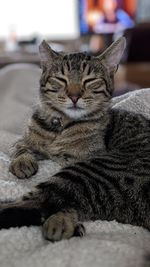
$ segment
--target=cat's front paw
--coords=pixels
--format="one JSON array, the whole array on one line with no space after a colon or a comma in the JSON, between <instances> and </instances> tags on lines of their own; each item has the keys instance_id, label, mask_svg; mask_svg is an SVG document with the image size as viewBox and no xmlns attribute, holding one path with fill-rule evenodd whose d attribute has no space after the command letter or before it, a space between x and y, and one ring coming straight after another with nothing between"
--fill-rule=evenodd
<instances>
[{"instance_id":1,"label":"cat's front paw","mask_svg":"<svg viewBox=\"0 0 150 267\"><path fill-rule=\"evenodd\" d=\"M74 218L74 214L72 214L69 212L59 212L51 216L47 219L43 225L43 234L45 238L51 241L59 241L63 239L68 239L72 237L73 236L79 236L81 237L85 235L85 229L84 227L81 223L77 223L75 219Z\"/></svg>"},{"instance_id":2,"label":"cat's front paw","mask_svg":"<svg viewBox=\"0 0 150 267\"><path fill-rule=\"evenodd\" d=\"M38 164L34 157L32 155L28 154L23 154L12 160L9 167L10 172L11 172L16 176L21 179L28 178L35 174L37 172L38 168Z\"/></svg>"}]
</instances>

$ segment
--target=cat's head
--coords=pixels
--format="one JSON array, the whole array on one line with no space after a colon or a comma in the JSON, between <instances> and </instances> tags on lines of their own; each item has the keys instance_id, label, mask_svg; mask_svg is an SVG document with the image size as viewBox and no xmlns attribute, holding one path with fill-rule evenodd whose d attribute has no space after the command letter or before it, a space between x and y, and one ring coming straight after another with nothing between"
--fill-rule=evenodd
<instances>
[{"instance_id":1,"label":"cat's head","mask_svg":"<svg viewBox=\"0 0 150 267\"><path fill-rule=\"evenodd\" d=\"M43 70L42 76L40 82L40 92L41 100L66 114L68 116L73 119L78 119L84 116L88 116L92 113L101 111L105 103L108 103L112 95L114 87L113 79L122 55L124 51L126 42L124 37L121 37L109 47L101 54L97 56L91 56L86 53L76 53L66 54L53 51L45 41L41 42L40 48L41 66Z\"/></svg>"}]
</instances>

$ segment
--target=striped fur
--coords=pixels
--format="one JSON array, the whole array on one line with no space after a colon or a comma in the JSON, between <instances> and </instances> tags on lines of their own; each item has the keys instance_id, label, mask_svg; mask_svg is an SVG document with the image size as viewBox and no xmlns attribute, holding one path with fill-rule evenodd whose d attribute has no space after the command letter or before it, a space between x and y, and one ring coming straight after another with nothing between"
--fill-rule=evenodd
<instances>
[{"instance_id":1,"label":"striped fur","mask_svg":"<svg viewBox=\"0 0 150 267\"><path fill-rule=\"evenodd\" d=\"M43 71L40 83L40 105L33 113L30 124L24 136L15 146L10 167L11 172L20 178L27 178L36 173L38 169L38 160L46 158L57 161L63 168L46 182L40 184L30 193L13 203L1 204L0 215L0 228L6 228L25 225L43 225L43 233L45 238L54 241L73 236L83 236L85 232L82 221L99 219L104 220L115 220L125 223L142 226L150 230L150 122L140 115L117 110L110 110L109 105L113 89L113 77L124 49L124 40L122 37L101 55L93 58L85 53L78 53L66 55L57 53L51 50L44 41L40 47L41 63Z\"/></svg>"}]
</instances>

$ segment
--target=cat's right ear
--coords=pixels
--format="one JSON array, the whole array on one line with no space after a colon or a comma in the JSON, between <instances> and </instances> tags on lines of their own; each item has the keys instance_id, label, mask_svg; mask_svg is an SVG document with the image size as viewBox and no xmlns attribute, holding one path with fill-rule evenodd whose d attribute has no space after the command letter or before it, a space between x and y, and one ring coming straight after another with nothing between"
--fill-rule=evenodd
<instances>
[{"instance_id":1,"label":"cat's right ear","mask_svg":"<svg viewBox=\"0 0 150 267\"><path fill-rule=\"evenodd\" d=\"M60 55L58 54L60 53L58 53L51 49L51 48L45 40L43 40L39 47L39 52L40 56L41 66L42 69L46 69L49 66L53 64L51 63L58 59Z\"/></svg>"},{"instance_id":2,"label":"cat's right ear","mask_svg":"<svg viewBox=\"0 0 150 267\"><path fill-rule=\"evenodd\" d=\"M126 39L124 37L120 37L117 41L113 42L103 53L98 56L97 57L105 67L109 70L110 74L114 74L116 71L120 62L121 58L126 46Z\"/></svg>"}]
</instances>

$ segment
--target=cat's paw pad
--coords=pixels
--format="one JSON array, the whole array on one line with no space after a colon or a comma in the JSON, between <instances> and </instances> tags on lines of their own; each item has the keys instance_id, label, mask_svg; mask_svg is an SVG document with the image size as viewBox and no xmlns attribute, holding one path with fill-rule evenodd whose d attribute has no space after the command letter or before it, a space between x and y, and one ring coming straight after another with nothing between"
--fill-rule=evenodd
<instances>
[{"instance_id":1,"label":"cat's paw pad","mask_svg":"<svg viewBox=\"0 0 150 267\"><path fill-rule=\"evenodd\" d=\"M28 178L35 174L36 173L38 169L38 165L37 162L32 155L28 154L24 154L26 155L21 155L15 159L13 159L9 167L10 172L11 172L16 176L21 179Z\"/></svg>"},{"instance_id":2,"label":"cat's paw pad","mask_svg":"<svg viewBox=\"0 0 150 267\"><path fill-rule=\"evenodd\" d=\"M59 241L63 239L68 239L72 237L73 236L83 236L85 232L84 226L81 225L83 224L77 224L77 223L74 219L74 215L70 214L72 213L59 212L51 216L47 219L43 225L43 234L45 238L51 241Z\"/></svg>"}]
</instances>

